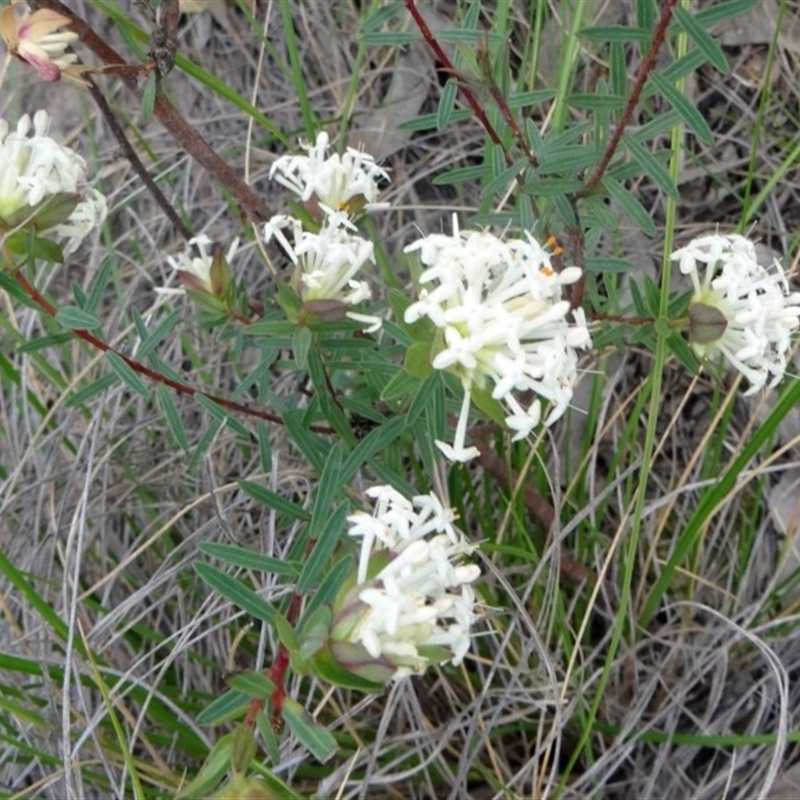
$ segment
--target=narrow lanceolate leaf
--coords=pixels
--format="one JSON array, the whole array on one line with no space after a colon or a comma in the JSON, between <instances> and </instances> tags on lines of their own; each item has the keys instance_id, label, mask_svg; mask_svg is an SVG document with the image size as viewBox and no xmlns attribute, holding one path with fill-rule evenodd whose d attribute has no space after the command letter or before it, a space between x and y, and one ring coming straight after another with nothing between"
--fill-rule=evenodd
<instances>
[{"instance_id":1,"label":"narrow lanceolate leaf","mask_svg":"<svg viewBox=\"0 0 800 800\"><path fill-rule=\"evenodd\" d=\"M272 624L275 616L275 612L272 606L237 579L218 569L203 562L194 563L194 568L206 584L237 606L259 620Z\"/></svg>"},{"instance_id":2,"label":"narrow lanceolate leaf","mask_svg":"<svg viewBox=\"0 0 800 800\"><path fill-rule=\"evenodd\" d=\"M713 134L707 122L697 108L671 83L658 73L654 73L649 77L653 84L670 103L679 114L686 124L697 136L704 143L710 145L714 143Z\"/></svg>"},{"instance_id":3,"label":"narrow lanceolate leaf","mask_svg":"<svg viewBox=\"0 0 800 800\"><path fill-rule=\"evenodd\" d=\"M108 362L112 370L118 378L128 386L134 392L148 399L150 395L149 390L143 379L134 370L120 355L112 351L107 351L105 355Z\"/></svg>"},{"instance_id":4,"label":"narrow lanceolate leaf","mask_svg":"<svg viewBox=\"0 0 800 800\"><path fill-rule=\"evenodd\" d=\"M456 81L452 78L447 81L442 92L437 113L437 128L440 132L447 127L451 120L452 113L454 110L458 87Z\"/></svg>"},{"instance_id":5,"label":"narrow lanceolate leaf","mask_svg":"<svg viewBox=\"0 0 800 800\"><path fill-rule=\"evenodd\" d=\"M168 388L160 384L156 390L157 397L168 426L170 433L175 441L182 450L187 451L189 446L188 439L182 419L173 399L171 392Z\"/></svg>"},{"instance_id":6,"label":"narrow lanceolate leaf","mask_svg":"<svg viewBox=\"0 0 800 800\"><path fill-rule=\"evenodd\" d=\"M647 175L669 196L677 200L679 196L677 188L674 184L668 172L658 159L634 138L626 134L622 140L623 145L636 163L640 166L643 172Z\"/></svg>"},{"instance_id":7,"label":"narrow lanceolate leaf","mask_svg":"<svg viewBox=\"0 0 800 800\"><path fill-rule=\"evenodd\" d=\"M320 533L309 557L305 564L297 584L297 592L304 595L318 580L325 571L339 542L346 532L346 520L349 509L346 504L342 504L331 513L329 508L327 512L327 522L324 528Z\"/></svg>"},{"instance_id":8,"label":"narrow lanceolate leaf","mask_svg":"<svg viewBox=\"0 0 800 800\"><path fill-rule=\"evenodd\" d=\"M648 236L656 236L656 228L648 212L638 200L626 189L619 183L607 174L602 181L609 195L615 199L626 213Z\"/></svg>"},{"instance_id":9,"label":"narrow lanceolate leaf","mask_svg":"<svg viewBox=\"0 0 800 800\"><path fill-rule=\"evenodd\" d=\"M299 575L300 569L298 564L262 554L236 545L221 543L206 542L198 544L198 549L204 554L216 558L233 566L242 567L259 571L271 573L293 580Z\"/></svg>"},{"instance_id":10,"label":"narrow lanceolate leaf","mask_svg":"<svg viewBox=\"0 0 800 800\"><path fill-rule=\"evenodd\" d=\"M331 448L322 471L317 489L314 496L314 506L311 520L309 524L308 533L311 538L318 538L326 526L336 496L342 484L341 467L343 457L341 446L337 444Z\"/></svg>"},{"instance_id":11,"label":"narrow lanceolate leaf","mask_svg":"<svg viewBox=\"0 0 800 800\"><path fill-rule=\"evenodd\" d=\"M332 756L337 747L336 741L332 734L312 717L298 702L290 698L286 698L283 705L282 715L288 726L301 742L317 760L324 763Z\"/></svg>"},{"instance_id":12,"label":"narrow lanceolate leaf","mask_svg":"<svg viewBox=\"0 0 800 800\"><path fill-rule=\"evenodd\" d=\"M712 65L724 73L728 73L728 61L722 49L718 43L708 32L705 27L698 22L697 18L685 10L679 3L675 7L673 13L675 18L681 27L694 42L698 49L702 51Z\"/></svg>"},{"instance_id":13,"label":"narrow lanceolate leaf","mask_svg":"<svg viewBox=\"0 0 800 800\"><path fill-rule=\"evenodd\" d=\"M253 482L241 480L238 485L244 492L257 501L281 515L290 519L306 521L310 519L311 515L307 510L267 488Z\"/></svg>"},{"instance_id":14,"label":"narrow lanceolate leaf","mask_svg":"<svg viewBox=\"0 0 800 800\"><path fill-rule=\"evenodd\" d=\"M148 76L142 95L142 118L145 123L149 122L153 115L155 103L157 84L157 76L154 69Z\"/></svg>"},{"instance_id":15,"label":"narrow lanceolate leaf","mask_svg":"<svg viewBox=\"0 0 800 800\"><path fill-rule=\"evenodd\" d=\"M466 182L479 181L483 179L491 174L491 166L486 163L452 170L437 176L433 180L434 185L453 185Z\"/></svg>"},{"instance_id":16,"label":"narrow lanceolate leaf","mask_svg":"<svg viewBox=\"0 0 800 800\"><path fill-rule=\"evenodd\" d=\"M95 330L100 328L101 324L95 315L74 306L67 306L60 309L56 316L56 321L64 327L73 330Z\"/></svg>"},{"instance_id":17,"label":"narrow lanceolate leaf","mask_svg":"<svg viewBox=\"0 0 800 800\"><path fill-rule=\"evenodd\" d=\"M578 33L579 36L601 44L610 43L614 43L627 44L633 41L643 43L647 43L650 39L652 35L651 31L646 29L637 27L620 25L610 25L582 29Z\"/></svg>"},{"instance_id":18,"label":"narrow lanceolate leaf","mask_svg":"<svg viewBox=\"0 0 800 800\"><path fill-rule=\"evenodd\" d=\"M697 13L695 16L697 23L707 29L712 26L720 22L728 21L735 17L747 12L764 0L728 0L725 2L719 2L711 4Z\"/></svg>"}]
</instances>

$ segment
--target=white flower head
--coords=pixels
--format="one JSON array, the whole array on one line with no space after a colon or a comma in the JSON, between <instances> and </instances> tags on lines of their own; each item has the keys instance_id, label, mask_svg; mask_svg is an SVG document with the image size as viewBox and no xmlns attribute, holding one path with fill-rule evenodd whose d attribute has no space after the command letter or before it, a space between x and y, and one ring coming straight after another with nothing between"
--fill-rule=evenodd
<instances>
[{"instance_id":1,"label":"white flower head","mask_svg":"<svg viewBox=\"0 0 800 800\"><path fill-rule=\"evenodd\" d=\"M423 286L418 300L405 311L405 321L410 324L426 316L441 332L441 348L433 356L432 367L455 373L461 380L465 392L453 445L437 441L438 446L450 460L466 461L478 455L477 448L464 446L471 390L492 386L492 397L504 405L508 413L505 421L517 440L524 438L542 421L543 400L551 405L543 423L550 424L559 418L569 405L577 375L577 349L589 346L591 341L582 311L570 312L569 302L562 298L562 287L579 280L582 271L574 266L557 273L550 264L550 254L532 237L504 241L487 232L460 232L455 215L453 236L435 234L420 239L406 248L406 252L418 251L425 268L419 280Z\"/></svg>"},{"instance_id":2,"label":"white flower head","mask_svg":"<svg viewBox=\"0 0 800 800\"><path fill-rule=\"evenodd\" d=\"M753 243L740 235L713 234L693 239L688 245L674 252L670 258L678 262L681 272L690 276L694 289L690 305L690 343L698 357L704 358L719 352L751 382L746 394L754 393L766 385L773 387L779 383L785 372L792 335L800 323L800 293L791 292L783 269L776 260L769 269L759 265Z\"/></svg>"},{"instance_id":3,"label":"white flower head","mask_svg":"<svg viewBox=\"0 0 800 800\"><path fill-rule=\"evenodd\" d=\"M103 223L107 213L107 205L104 197L95 190L86 191L86 164L84 159L73 150L58 143L48 135L50 118L46 111L38 110L32 120L27 114L20 118L15 130L11 130L7 122L0 118L0 230L30 224L38 231L53 228L57 234L68 239L64 249L65 255L73 252L92 228Z\"/></svg>"},{"instance_id":4,"label":"white flower head","mask_svg":"<svg viewBox=\"0 0 800 800\"><path fill-rule=\"evenodd\" d=\"M351 307L372 298L369 283L355 279L362 268L373 260L374 247L372 243L354 234L347 228L324 224L318 233L304 230L299 220L285 215L279 215L272 218L265 224L264 233L266 241L274 238L282 247L294 264L293 283L294 287L306 305L322 312L328 302ZM369 325L368 330L375 330L376 325L380 328L380 318L347 312L347 316ZM289 228L293 242L283 232Z\"/></svg>"},{"instance_id":5,"label":"white flower head","mask_svg":"<svg viewBox=\"0 0 800 800\"><path fill-rule=\"evenodd\" d=\"M212 271L214 264L213 242L207 235L201 234L189 240L184 250L177 258L167 257L168 263L178 274L184 287L180 289L156 289L161 294L184 294L186 289L216 297L220 292L222 287L214 285L214 278ZM231 244L225 257L225 261L229 265L237 254L240 239L236 238Z\"/></svg>"},{"instance_id":6,"label":"white flower head","mask_svg":"<svg viewBox=\"0 0 800 800\"><path fill-rule=\"evenodd\" d=\"M349 535L362 540L356 583L338 603L333 628L332 653L352 659L352 645L360 645L369 657L355 663L342 663L367 675L388 675L395 679L423 672L432 663L460 663L469 648L470 630L475 621L475 595L471 585L481 574L477 565L462 562L475 548L453 524L453 511L445 508L434 494L418 496L410 500L389 486L377 486L366 493L376 501L373 514L359 512L348 517Z\"/></svg>"},{"instance_id":7,"label":"white flower head","mask_svg":"<svg viewBox=\"0 0 800 800\"><path fill-rule=\"evenodd\" d=\"M304 146L308 155L283 156L272 165L270 176L299 196L304 203L313 199L327 216L338 213L344 215L337 218L336 224L347 224L349 217L363 212L387 208L389 204L378 202L378 184L383 180L389 181L387 173L375 164L371 156L359 150L348 148L343 156L336 154L328 155L329 138L326 132L319 132L315 145Z\"/></svg>"}]
</instances>

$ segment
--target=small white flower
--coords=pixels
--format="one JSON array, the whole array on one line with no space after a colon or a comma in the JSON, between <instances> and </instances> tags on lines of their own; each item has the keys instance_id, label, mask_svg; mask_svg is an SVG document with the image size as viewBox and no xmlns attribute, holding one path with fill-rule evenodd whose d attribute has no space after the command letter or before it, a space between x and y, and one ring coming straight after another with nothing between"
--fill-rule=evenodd
<instances>
[{"instance_id":1,"label":"small white flower","mask_svg":"<svg viewBox=\"0 0 800 800\"><path fill-rule=\"evenodd\" d=\"M84 200L79 203L64 223L57 225L54 229L57 234L67 240L63 248L64 256L69 255L74 252L92 229L101 225L107 216L108 208L105 196L93 188L87 194Z\"/></svg>"},{"instance_id":2,"label":"small white flower","mask_svg":"<svg viewBox=\"0 0 800 800\"><path fill-rule=\"evenodd\" d=\"M303 230L301 223L293 217L278 215L269 220L264 226L264 234L267 241L273 238L278 241L294 264L293 285L304 303L321 306L322 301L336 301L347 306L356 305L371 298L371 290L367 282L356 280L355 276L365 265L373 260L374 247L371 242L351 233L347 228L324 224L318 234ZM369 325L368 330L375 330L380 327L381 318L348 312L348 317ZM293 244L283 232L287 228L291 230Z\"/></svg>"},{"instance_id":3,"label":"small white flower","mask_svg":"<svg viewBox=\"0 0 800 800\"><path fill-rule=\"evenodd\" d=\"M211 249L213 242L207 235L201 234L189 240L183 252L176 259L168 255L167 260L170 265L178 274L185 287L209 295L215 295L215 290L212 282L211 271L214 261ZM228 264L232 262L238 250L240 240L236 237L231 244L225 257ZM170 288L159 288L155 290L161 294L185 294L185 288L176 289Z\"/></svg>"},{"instance_id":4,"label":"small white flower","mask_svg":"<svg viewBox=\"0 0 800 800\"><path fill-rule=\"evenodd\" d=\"M358 215L362 210L370 211L387 208L389 204L376 202L379 194L378 183L382 180L388 180L388 174L374 163L372 156L349 147L343 156L334 153L328 157L329 141L328 133L320 132L314 146L304 146L308 154L281 157L272 166L269 176L296 193L304 203L313 198L328 216L340 214L330 225L349 225L349 215Z\"/></svg>"},{"instance_id":5,"label":"small white flower","mask_svg":"<svg viewBox=\"0 0 800 800\"><path fill-rule=\"evenodd\" d=\"M0 119L0 228L24 227L29 222L40 231L52 227L56 233L68 239L64 249L65 255L73 252L92 228L102 223L107 215L107 205L104 197L95 190L85 191L86 162L73 150L58 143L48 136L50 118L46 111L38 110L32 119L27 115L22 116L13 132L5 120ZM52 209L42 202L51 199L58 208L59 198L72 197L69 212L58 218L51 218Z\"/></svg>"},{"instance_id":6,"label":"small white flower","mask_svg":"<svg viewBox=\"0 0 800 800\"><path fill-rule=\"evenodd\" d=\"M785 372L792 334L800 323L800 293L791 292L781 265L775 260L769 269L758 264L754 244L740 235L713 234L693 239L686 247L673 252L671 259L678 262L681 272L690 276L694 289L690 305L690 343L699 358L704 358L719 352L751 382L746 394L754 393L766 385L772 387L779 383Z\"/></svg>"},{"instance_id":7,"label":"small white flower","mask_svg":"<svg viewBox=\"0 0 800 800\"><path fill-rule=\"evenodd\" d=\"M391 663L394 679L423 672L431 662L429 647L444 647L444 655L436 661L460 664L469 647L470 630L476 619L474 591L470 585L481 575L477 565L459 562L475 549L453 525L453 510L445 509L434 494L419 496L409 500L388 485L369 489L367 494L375 500L374 514L359 512L348 517L349 534L362 540L356 586L349 591L340 611L344 619L356 617L355 624L345 625L349 642L362 645L372 659L379 660L384 667Z\"/></svg>"},{"instance_id":8,"label":"small white flower","mask_svg":"<svg viewBox=\"0 0 800 800\"><path fill-rule=\"evenodd\" d=\"M434 369L447 370L460 377L465 392L453 445L436 441L448 460L466 461L478 455L478 449L465 445L471 390L492 383L492 398L501 401L509 412L505 423L515 432L514 441L526 437L542 420L542 399L552 406L544 421L548 425L560 417L568 407L577 375L577 348L589 347L591 340L582 311L573 311L571 323L569 302L562 299L562 287L580 279L581 270L573 266L558 273L551 267L549 253L529 235L525 240L515 239L505 242L486 232L460 232L455 215L453 236L436 234L425 237L408 246L405 252L418 251L426 269L422 272L420 298L405 311L405 321L410 324L426 316L442 331L441 347L431 360ZM531 396L523 405L522 394Z\"/></svg>"}]
</instances>

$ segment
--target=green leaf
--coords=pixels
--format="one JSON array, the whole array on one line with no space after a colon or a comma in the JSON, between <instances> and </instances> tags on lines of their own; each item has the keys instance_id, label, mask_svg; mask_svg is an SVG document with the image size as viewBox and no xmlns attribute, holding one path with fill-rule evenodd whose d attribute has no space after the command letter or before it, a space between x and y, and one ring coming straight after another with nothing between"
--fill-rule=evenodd
<instances>
[{"instance_id":1,"label":"green leaf","mask_svg":"<svg viewBox=\"0 0 800 800\"><path fill-rule=\"evenodd\" d=\"M177 444L183 451L187 451L189 447L187 435L179 412L172 397L171 390L161 384L156 387L156 394L158 401L166 420L170 433Z\"/></svg>"},{"instance_id":2,"label":"green leaf","mask_svg":"<svg viewBox=\"0 0 800 800\"><path fill-rule=\"evenodd\" d=\"M632 220L649 236L656 236L656 231L655 226L647 211L637 199L626 189L609 175L607 174L603 179L602 183L610 196L615 199Z\"/></svg>"},{"instance_id":3,"label":"green leaf","mask_svg":"<svg viewBox=\"0 0 800 800\"><path fill-rule=\"evenodd\" d=\"M557 96L557 92L550 89L542 89L523 92L511 95L507 100L507 104L510 109L518 109L526 107L538 105L553 99Z\"/></svg>"},{"instance_id":4,"label":"green leaf","mask_svg":"<svg viewBox=\"0 0 800 800\"><path fill-rule=\"evenodd\" d=\"M650 41L652 34L650 30L632 26L612 25L580 29L578 35L591 41L603 44L606 43L615 43L626 44L632 41L636 41L642 44L646 44Z\"/></svg>"},{"instance_id":5,"label":"green leaf","mask_svg":"<svg viewBox=\"0 0 800 800\"><path fill-rule=\"evenodd\" d=\"M214 726L229 722L240 717L243 712L247 710L250 705L250 698L230 689L201 710L197 717L197 724L201 726Z\"/></svg>"},{"instance_id":6,"label":"green leaf","mask_svg":"<svg viewBox=\"0 0 800 800\"><path fill-rule=\"evenodd\" d=\"M403 432L406 428L406 418L399 417L383 424L373 430L363 438L347 457L341 469L343 483L349 483L355 476L362 464L366 463L377 454L385 451Z\"/></svg>"},{"instance_id":7,"label":"green leaf","mask_svg":"<svg viewBox=\"0 0 800 800\"><path fill-rule=\"evenodd\" d=\"M202 407L215 419L223 423L240 436L245 439L249 439L249 432L233 415L229 410L201 392L195 392L194 397L195 401Z\"/></svg>"},{"instance_id":8,"label":"green leaf","mask_svg":"<svg viewBox=\"0 0 800 800\"><path fill-rule=\"evenodd\" d=\"M602 274L617 273L627 273L634 269L633 264L621 258L611 257L590 256L585 258L585 264L588 271Z\"/></svg>"},{"instance_id":9,"label":"green leaf","mask_svg":"<svg viewBox=\"0 0 800 800\"><path fill-rule=\"evenodd\" d=\"M191 800L207 798L229 770L230 766L232 747L232 734L228 733L221 737L215 744L195 778L178 793L177 800Z\"/></svg>"},{"instance_id":10,"label":"green leaf","mask_svg":"<svg viewBox=\"0 0 800 800\"><path fill-rule=\"evenodd\" d=\"M234 566L275 574L293 581L300 573L300 568L298 564L269 556L235 545L222 543L205 542L198 544L198 550L204 554L218 559Z\"/></svg>"},{"instance_id":11,"label":"green leaf","mask_svg":"<svg viewBox=\"0 0 800 800\"><path fill-rule=\"evenodd\" d=\"M510 167L500 170L500 172L482 188L480 195L481 200L489 198L499 192L504 193L528 164L527 158L521 158Z\"/></svg>"},{"instance_id":12,"label":"green leaf","mask_svg":"<svg viewBox=\"0 0 800 800\"><path fill-rule=\"evenodd\" d=\"M351 672L336 661L327 649L314 656L313 663L313 668L316 675L332 685L347 689L368 693L382 693L386 688L384 684L370 681Z\"/></svg>"},{"instance_id":13,"label":"green leaf","mask_svg":"<svg viewBox=\"0 0 800 800\"><path fill-rule=\"evenodd\" d=\"M313 336L309 328L305 326L298 326L293 333L292 342L292 346L295 362L299 370L303 370L307 367L309 351L311 347Z\"/></svg>"},{"instance_id":14,"label":"green leaf","mask_svg":"<svg viewBox=\"0 0 800 800\"><path fill-rule=\"evenodd\" d=\"M442 390L442 383L440 374L434 371L419 387L410 406L406 416L406 425L411 426L429 406L433 401L434 395Z\"/></svg>"},{"instance_id":15,"label":"green leaf","mask_svg":"<svg viewBox=\"0 0 800 800\"><path fill-rule=\"evenodd\" d=\"M102 327L101 322L92 314L79 308L72 306L65 306L59 310L55 318L58 323L64 327L73 330L96 330Z\"/></svg>"},{"instance_id":16,"label":"green leaf","mask_svg":"<svg viewBox=\"0 0 800 800\"><path fill-rule=\"evenodd\" d=\"M326 511L326 525L319 535L297 583L297 592L305 595L322 574L339 542L345 535L347 528L346 521L349 509L346 504L342 504L331 513L328 507Z\"/></svg>"},{"instance_id":17,"label":"green leaf","mask_svg":"<svg viewBox=\"0 0 800 800\"><path fill-rule=\"evenodd\" d=\"M109 280L116 266L113 258L106 258L102 267L96 275L92 277L91 288L88 296L83 306L84 310L91 313L96 313L99 307ZM140 359L142 356L140 348L138 352ZM175 313L180 313L179 308Z\"/></svg>"},{"instance_id":18,"label":"green leaf","mask_svg":"<svg viewBox=\"0 0 800 800\"><path fill-rule=\"evenodd\" d=\"M458 91L458 87L456 81L450 77L442 90L437 113L437 130L442 131L447 127L451 120L452 113L455 106L455 101Z\"/></svg>"},{"instance_id":19,"label":"green leaf","mask_svg":"<svg viewBox=\"0 0 800 800\"><path fill-rule=\"evenodd\" d=\"M174 308L154 330L148 331L146 324L136 309L132 309L132 317L136 326L141 342L136 352L139 359L143 360L149 356L168 335L172 333L184 313L181 308Z\"/></svg>"},{"instance_id":20,"label":"green leaf","mask_svg":"<svg viewBox=\"0 0 800 800\"><path fill-rule=\"evenodd\" d=\"M116 375L108 374L95 381L70 395L66 402L66 407L73 407L82 405L94 397L107 389L117 383Z\"/></svg>"},{"instance_id":21,"label":"green leaf","mask_svg":"<svg viewBox=\"0 0 800 800\"><path fill-rule=\"evenodd\" d=\"M281 515L293 520L305 521L310 520L311 516L310 512L300 506L281 496L269 489L258 484L245 480L241 480L238 485L244 492L257 501Z\"/></svg>"},{"instance_id":22,"label":"green leaf","mask_svg":"<svg viewBox=\"0 0 800 800\"><path fill-rule=\"evenodd\" d=\"M611 94L622 95L628 93L628 86L627 65L626 61L624 43L620 42L614 42L611 46L609 60L609 68L611 88Z\"/></svg>"},{"instance_id":23,"label":"green leaf","mask_svg":"<svg viewBox=\"0 0 800 800\"><path fill-rule=\"evenodd\" d=\"M33 235L31 230L20 230L5 236L4 245L14 256L29 256L37 261L44 261L50 263L63 263L64 258L61 246L47 239Z\"/></svg>"},{"instance_id":24,"label":"green leaf","mask_svg":"<svg viewBox=\"0 0 800 800\"><path fill-rule=\"evenodd\" d=\"M714 142L714 136L707 122L699 111L673 84L666 80L658 73L652 73L649 79L680 115L686 124L697 136L700 141L711 146Z\"/></svg>"},{"instance_id":25,"label":"green leaf","mask_svg":"<svg viewBox=\"0 0 800 800\"><path fill-rule=\"evenodd\" d=\"M622 138L622 144L628 151L633 159L640 167L643 173L649 176L664 193L675 199L679 199L679 193L666 168L660 163L658 159L634 138L626 134Z\"/></svg>"},{"instance_id":26,"label":"green leaf","mask_svg":"<svg viewBox=\"0 0 800 800\"><path fill-rule=\"evenodd\" d=\"M284 423L291 440L301 451L318 473L322 471L330 446L327 442L307 429L305 422L305 411L297 410L286 410L283 415Z\"/></svg>"},{"instance_id":27,"label":"green leaf","mask_svg":"<svg viewBox=\"0 0 800 800\"><path fill-rule=\"evenodd\" d=\"M295 630L285 617L281 613L276 611L274 627L279 639L281 643L290 654L299 650L300 644L298 636Z\"/></svg>"},{"instance_id":28,"label":"green leaf","mask_svg":"<svg viewBox=\"0 0 800 800\"><path fill-rule=\"evenodd\" d=\"M696 17L692 15L678 3L673 10L673 14L680 26L694 42L699 50L703 52L709 62L721 72L727 74L729 65L726 56L718 43L698 21Z\"/></svg>"},{"instance_id":29,"label":"green leaf","mask_svg":"<svg viewBox=\"0 0 800 800\"><path fill-rule=\"evenodd\" d=\"M320 358L319 352L315 349L308 353L308 368L316 393L316 397L323 415L327 421L340 437L349 445L353 445L355 441L349 422L341 407L331 393L331 387L325 369Z\"/></svg>"},{"instance_id":30,"label":"green leaf","mask_svg":"<svg viewBox=\"0 0 800 800\"><path fill-rule=\"evenodd\" d=\"M285 698L282 710L282 717L301 743L307 748L314 758L323 763L333 755L337 748L336 740L330 732L316 721L298 702L291 698Z\"/></svg>"},{"instance_id":31,"label":"green leaf","mask_svg":"<svg viewBox=\"0 0 800 800\"><path fill-rule=\"evenodd\" d=\"M371 12L362 22L360 27L359 36L378 31L384 25L404 11L404 4L397 0L394 2L390 2L382 6L377 6L377 9Z\"/></svg>"},{"instance_id":32,"label":"green leaf","mask_svg":"<svg viewBox=\"0 0 800 800\"><path fill-rule=\"evenodd\" d=\"M567 103L577 108L589 110L607 109L610 110L622 110L626 106L628 99L626 95L602 95L591 93L577 93L567 96Z\"/></svg>"},{"instance_id":33,"label":"green leaf","mask_svg":"<svg viewBox=\"0 0 800 800\"><path fill-rule=\"evenodd\" d=\"M749 11L764 0L727 0L727 2L717 2L710 4L696 13L695 19L698 24L707 29L720 22L724 22Z\"/></svg>"},{"instance_id":34,"label":"green leaf","mask_svg":"<svg viewBox=\"0 0 800 800\"><path fill-rule=\"evenodd\" d=\"M431 353L431 341L419 341L411 345L406 351L403 368L405 373L416 381L425 380L433 371ZM389 391L389 385L387 385L382 392L382 396L385 400L395 395ZM400 380L399 375L394 378Z\"/></svg>"},{"instance_id":35,"label":"green leaf","mask_svg":"<svg viewBox=\"0 0 800 800\"><path fill-rule=\"evenodd\" d=\"M204 562L197 562L193 566L204 582L239 608L245 611L255 618L270 624L274 623L275 613L273 607L251 589L243 585L239 580L216 568Z\"/></svg>"},{"instance_id":36,"label":"green leaf","mask_svg":"<svg viewBox=\"0 0 800 800\"><path fill-rule=\"evenodd\" d=\"M364 34L357 40L365 45L376 46L401 46L416 42L420 40L420 34L415 31L379 31Z\"/></svg>"},{"instance_id":37,"label":"green leaf","mask_svg":"<svg viewBox=\"0 0 800 800\"><path fill-rule=\"evenodd\" d=\"M275 691L276 687L274 683L263 672L247 672L237 674L228 678L227 682L230 688L243 695L254 698L267 698Z\"/></svg>"},{"instance_id":38,"label":"green leaf","mask_svg":"<svg viewBox=\"0 0 800 800\"><path fill-rule=\"evenodd\" d=\"M452 170L437 176L433 179L432 183L439 186L450 185L454 185L466 182L479 182L491 174L491 165L487 163L481 164Z\"/></svg>"},{"instance_id":39,"label":"green leaf","mask_svg":"<svg viewBox=\"0 0 800 800\"><path fill-rule=\"evenodd\" d=\"M341 445L337 444L330 448L314 494L312 516L308 526L308 536L314 540L321 535L330 516L330 510L343 483L341 473L341 465L343 457Z\"/></svg>"},{"instance_id":40,"label":"green leaf","mask_svg":"<svg viewBox=\"0 0 800 800\"><path fill-rule=\"evenodd\" d=\"M224 424L224 419L219 418L210 420L199 441L196 446L189 463L189 470L191 471L195 469L208 450L211 446L220 430Z\"/></svg>"},{"instance_id":41,"label":"green leaf","mask_svg":"<svg viewBox=\"0 0 800 800\"><path fill-rule=\"evenodd\" d=\"M149 122L152 118L154 110L157 86L157 74L154 69L149 73L142 95L142 118L144 123Z\"/></svg>"},{"instance_id":42,"label":"green leaf","mask_svg":"<svg viewBox=\"0 0 800 800\"><path fill-rule=\"evenodd\" d=\"M125 360L120 355L113 351L109 350L105 354L106 359L115 375L133 391L149 400L150 394L149 389L143 380Z\"/></svg>"},{"instance_id":43,"label":"green leaf","mask_svg":"<svg viewBox=\"0 0 800 800\"><path fill-rule=\"evenodd\" d=\"M333 603L342 585L354 568L354 560L352 554L348 553L337 560L332 568L322 580L305 608L298 627L302 627L307 619L319 608L325 604Z\"/></svg>"}]
</instances>

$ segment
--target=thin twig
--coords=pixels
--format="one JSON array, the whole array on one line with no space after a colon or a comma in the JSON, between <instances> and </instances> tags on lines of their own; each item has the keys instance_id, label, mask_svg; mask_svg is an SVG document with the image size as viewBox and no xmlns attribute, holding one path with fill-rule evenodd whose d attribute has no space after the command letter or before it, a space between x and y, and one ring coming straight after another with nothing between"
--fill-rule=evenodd
<instances>
[{"instance_id":1,"label":"thin twig","mask_svg":"<svg viewBox=\"0 0 800 800\"><path fill-rule=\"evenodd\" d=\"M165 128L181 146L188 153L218 181L225 186L234 198L254 221L265 221L269 216L268 210L260 196L251 189L169 102L158 88L154 105L154 113ZM33 8L50 8L70 18L70 28L78 33L83 43L106 64L115 67L114 73L140 100L143 91L139 84L139 75L153 66L130 65L82 19L74 14L69 7L58 0L30 0L29 5Z\"/></svg>"},{"instance_id":2,"label":"thin twig","mask_svg":"<svg viewBox=\"0 0 800 800\"><path fill-rule=\"evenodd\" d=\"M106 121L117 142L124 152L125 156L148 189L156 202L183 238L188 241L193 236L192 232L157 185L126 136L114 112L109 105L104 95L89 75L84 77L90 81L89 90L96 104Z\"/></svg>"},{"instance_id":3,"label":"thin twig","mask_svg":"<svg viewBox=\"0 0 800 800\"><path fill-rule=\"evenodd\" d=\"M592 175L575 197L580 198L588 196L601 180L609 164L615 153L620 141L638 103L643 89L656 61L659 52L665 41L667 28L671 20L673 11L678 0L665 0L665 5L660 19L654 32L650 48L641 63L624 111L605 150Z\"/></svg>"}]
</instances>

